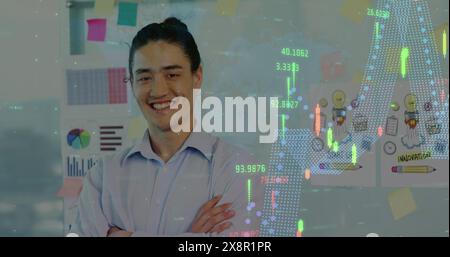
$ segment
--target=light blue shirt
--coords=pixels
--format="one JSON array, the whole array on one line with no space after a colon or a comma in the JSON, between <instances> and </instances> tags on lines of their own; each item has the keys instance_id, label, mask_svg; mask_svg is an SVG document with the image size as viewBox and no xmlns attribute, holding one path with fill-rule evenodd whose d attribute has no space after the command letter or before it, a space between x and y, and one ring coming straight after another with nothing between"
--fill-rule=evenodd
<instances>
[{"instance_id":1,"label":"light blue shirt","mask_svg":"<svg viewBox=\"0 0 450 257\"><path fill-rule=\"evenodd\" d=\"M203 132L191 133L180 149L179 149L166 164L153 150L150 143L148 129L141 142L114 155L103 158L86 175L83 182L83 188L78 201L76 221L71 232L77 233L81 236L106 236L109 228L115 226L127 231L133 232L133 236L224 236L237 235L242 236L259 230L260 214L256 215L256 211L263 211L263 190L258 174L254 173L237 174L234 167L238 164L252 164L257 163L255 158L241 149L231 145L216 137ZM189 233L189 229L201 206L216 195L224 195L218 205L228 202L232 203L232 208L236 214L230 221L233 223L232 227L219 234L211 234ZM249 196L247 182L248 178L252 180L251 194ZM253 203L249 205L249 197Z\"/></svg>"}]
</instances>

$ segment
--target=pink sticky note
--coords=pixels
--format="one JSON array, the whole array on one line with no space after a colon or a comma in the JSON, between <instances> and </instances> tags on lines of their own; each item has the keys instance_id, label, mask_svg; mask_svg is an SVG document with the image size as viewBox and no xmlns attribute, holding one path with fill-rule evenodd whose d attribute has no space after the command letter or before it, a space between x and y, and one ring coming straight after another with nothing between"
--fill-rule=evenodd
<instances>
[{"instance_id":1,"label":"pink sticky note","mask_svg":"<svg viewBox=\"0 0 450 257\"><path fill-rule=\"evenodd\" d=\"M321 60L321 64L323 79L326 80L333 80L343 75L345 71L344 66L341 59L341 53L339 52L334 52L336 53L327 54L322 56L320 62Z\"/></svg>"},{"instance_id":2,"label":"pink sticky note","mask_svg":"<svg viewBox=\"0 0 450 257\"><path fill-rule=\"evenodd\" d=\"M88 33L87 40L90 41L105 41L106 35L106 26L107 22L106 19L89 19L87 20L88 26Z\"/></svg>"},{"instance_id":3,"label":"pink sticky note","mask_svg":"<svg viewBox=\"0 0 450 257\"><path fill-rule=\"evenodd\" d=\"M83 178L65 178L63 184L63 185L58 191L56 195L59 197L78 197L82 189L82 186Z\"/></svg>"}]
</instances>

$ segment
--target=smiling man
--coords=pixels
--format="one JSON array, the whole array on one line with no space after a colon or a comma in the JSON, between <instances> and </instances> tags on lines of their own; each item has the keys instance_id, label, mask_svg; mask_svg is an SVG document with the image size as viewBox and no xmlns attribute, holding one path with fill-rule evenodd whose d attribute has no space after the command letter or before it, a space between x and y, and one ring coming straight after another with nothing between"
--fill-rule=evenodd
<instances>
[{"instance_id":1,"label":"smiling man","mask_svg":"<svg viewBox=\"0 0 450 257\"><path fill-rule=\"evenodd\" d=\"M86 175L78 203L76 223L72 232L85 236L226 236L242 232L259 230L259 217L255 214L257 209L262 210L263 192L257 174L244 175L235 173L236 165L255 164L255 159L244 151L204 132L173 132L170 125L171 116L178 110L169 108L176 97L184 97L192 104L193 90L201 88L203 75L200 55L194 39L185 24L175 18L168 18L162 23L153 23L139 31L132 42L129 58L129 70L134 96L148 124L148 128L143 137L141 142L115 155L104 158ZM253 188L246 188L249 180L253 181ZM252 199L248 200L248 190L252 190ZM195 121L190 117L191 128Z\"/></svg>"}]
</instances>

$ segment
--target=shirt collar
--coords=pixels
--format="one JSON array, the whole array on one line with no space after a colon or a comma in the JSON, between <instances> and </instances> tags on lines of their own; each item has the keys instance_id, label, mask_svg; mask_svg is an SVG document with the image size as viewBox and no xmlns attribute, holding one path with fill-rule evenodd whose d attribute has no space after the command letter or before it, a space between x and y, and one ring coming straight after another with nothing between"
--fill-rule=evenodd
<instances>
[{"instance_id":1,"label":"shirt collar","mask_svg":"<svg viewBox=\"0 0 450 257\"><path fill-rule=\"evenodd\" d=\"M215 137L205 132L192 132L184 143L180 149L176 154L183 151L187 148L191 148L197 150L202 153L207 160L211 161L212 157L212 153L215 142ZM161 160L159 156L154 152L151 146L149 138L149 132L146 128L144 135L139 143L135 144L128 153L125 157L124 160L128 159L131 156L136 153L140 153L144 157L148 159Z\"/></svg>"},{"instance_id":2,"label":"shirt collar","mask_svg":"<svg viewBox=\"0 0 450 257\"><path fill-rule=\"evenodd\" d=\"M182 151L186 148L191 148L195 149L199 151L203 154L205 158L211 161L212 157L213 148L216 141L215 137L205 132L191 132L191 133L183 145L181 149Z\"/></svg>"}]
</instances>

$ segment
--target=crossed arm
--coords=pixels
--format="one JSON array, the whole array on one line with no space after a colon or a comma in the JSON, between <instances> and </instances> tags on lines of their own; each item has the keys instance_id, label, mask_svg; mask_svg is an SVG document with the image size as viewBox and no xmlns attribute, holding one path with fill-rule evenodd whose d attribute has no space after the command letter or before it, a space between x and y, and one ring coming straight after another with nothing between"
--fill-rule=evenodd
<instances>
[{"instance_id":1,"label":"crossed arm","mask_svg":"<svg viewBox=\"0 0 450 257\"><path fill-rule=\"evenodd\" d=\"M246 230L257 230L259 227L259 218L252 215L248 209L247 194L245 184L246 179L241 176L237 176L231 172L222 172L220 177L216 180L222 182L215 185L214 192L216 196L202 205L190 225L189 230L177 236L225 236L230 233ZM127 231L125 228L117 227L109 221L109 214L104 212L111 211L107 202L103 203L102 195L104 194L103 182L103 171L102 162L93 172L88 172L83 183L83 188L79 200L77 216L73 232L78 233L82 236L105 236L116 237L139 236L156 236L143 231ZM263 188L258 186L256 182L252 190L253 200L256 204L257 208L262 208L263 204ZM234 162L228 162L223 166L223 170L230 170ZM251 224L248 223L249 215L253 216ZM258 181L257 177L253 175L253 180Z\"/></svg>"},{"instance_id":2,"label":"crossed arm","mask_svg":"<svg viewBox=\"0 0 450 257\"><path fill-rule=\"evenodd\" d=\"M227 229L231 227L232 223L228 220L232 218L236 213L231 209L231 203L227 203L219 205L217 205L222 197L223 196L219 195L206 202L199 210L193 222L189 232L192 233L220 233ZM108 230L107 237L128 237L133 235L133 232L123 230L117 227L112 227Z\"/></svg>"}]
</instances>

